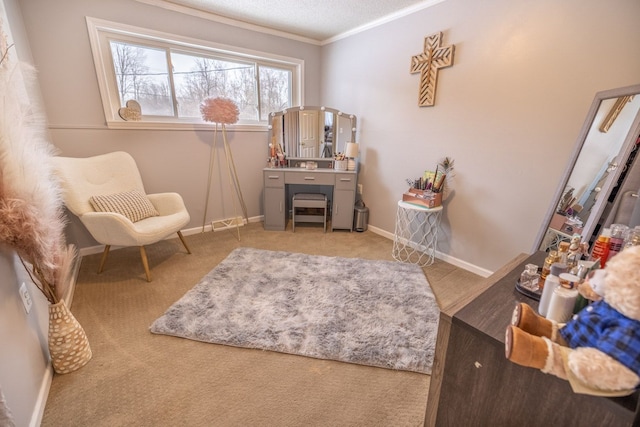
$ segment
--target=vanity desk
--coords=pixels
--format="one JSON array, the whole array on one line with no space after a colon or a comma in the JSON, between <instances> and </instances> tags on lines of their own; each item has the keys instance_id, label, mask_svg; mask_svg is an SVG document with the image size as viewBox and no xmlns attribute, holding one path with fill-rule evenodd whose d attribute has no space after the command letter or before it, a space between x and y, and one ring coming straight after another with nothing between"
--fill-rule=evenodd
<instances>
[{"instance_id":1,"label":"vanity desk","mask_svg":"<svg viewBox=\"0 0 640 427\"><path fill-rule=\"evenodd\" d=\"M357 167L353 170L338 170L333 168L334 160L348 154L348 146L356 146L356 117L333 108L309 106L298 106L270 113L269 120L268 135L270 160L277 160L286 167L268 167L263 170L263 197L264 229L282 231L286 229L292 202L292 198L295 193L324 193L328 198L332 231L338 229L353 230L354 209L357 184ZM356 151L349 160L355 164ZM316 165L313 169L303 166Z\"/></svg>"},{"instance_id":2,"label":"vanity desk","mask_svg":"<svg viewBox=\"0 0 640 427\"><path fill-rule=\"evenodd\" d=\"M326 168L311 170L300 168L264 168L263 176L264 230L270 230L281 231L285 230L289 216L292 196L297 192L324 193L330 201L331 223L331 230L340 229L353 230L353 220L356 191L357 175L356 171L342 171Z\"/></svg>"},{"instance_id":3,"label":"vanity desk","mask_svg":"<svg viewBox=\"0 0 640 427\"><path fill-rule=\"evenodd\" d=\"M485 281L476 294L457 306L443 307L441 311L435 358L428 399L425 425L450 426L461 425L534 426L635 426L640 422L638 411L638 392L622 398L609 398L575 394L568 382L531 368L526 368L509 362L505 357L504 342L505 330L510 321L516 302L525 302L537 310L538 302L518 292L515 288L515 284L527 263L541 265L546 253L540 251L530 256L521 255Z\"/></svg>"}]
</instances>

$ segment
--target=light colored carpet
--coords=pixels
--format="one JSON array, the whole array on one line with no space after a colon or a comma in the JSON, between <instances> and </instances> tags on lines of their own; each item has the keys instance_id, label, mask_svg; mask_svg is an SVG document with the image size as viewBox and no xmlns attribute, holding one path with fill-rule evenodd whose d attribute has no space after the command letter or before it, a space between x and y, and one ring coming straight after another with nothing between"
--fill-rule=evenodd
<instances>
[{"instance_id":1,"label":"light colored carpet","mask_svg":"<svg viewBox=\"0 0 640 427\"><path fill-rule=\"evenodd\" d=\"M392 241L374 233L324 232L321 224L312 224L283 232L264 231L261 223L253 223L241 228L241 242L229 231L199 233L185 236L193 254L188 255L177 238L160 242L147 248L153 281L146 282L138 248L113 249L102 274L96 274L102 253L83 257L71 310L87 332L94 357L85 367L71 374L54 375L41 427L101 427L122 426L151 427L178 426L276 426L283 427L316 426L417 427L424 422L430 376L407 371L400 371L258 350L211 344L149 333L148 326L239 246L318 255L392 261ZM423 269L441 307L445 307L472 291L479 277L437 259L433 266Z\"/></svg>"},{"instance_id":2,"label":"light colored carpet","mask_svg":"<svg viewBox=\"0 0 640 427\"><path fill-rule=\"evenodd\" d=\"M435 298L421 268L413 265L389 261L323 256L248 248L238 248L233 252L151 325L151 332L213 343L275 351L312 357L430 374L433 361L439 311Z\"/></svg>"}]
</instances>

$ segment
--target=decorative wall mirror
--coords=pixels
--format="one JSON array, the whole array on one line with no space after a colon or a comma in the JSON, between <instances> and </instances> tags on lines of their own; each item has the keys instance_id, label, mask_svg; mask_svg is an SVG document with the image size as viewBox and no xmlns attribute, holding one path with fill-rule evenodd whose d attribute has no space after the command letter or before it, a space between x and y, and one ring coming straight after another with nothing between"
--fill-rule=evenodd
<instances>
[{"instance_id":1,"label":"decorative wall mirror","mask_svg":"<svg viewBox=\"0 0 640 427\"><path fill-rule=\"evenodd\" d=\"M569 240L573 231L571 227L561 226L564 222L562 215L579 219L583 224L574 231L582 235L583 239L591 245L601 230L621 218L628 222L630 215L622 216L620 210L622 197L629 195L636 195L632 205L627 209L640 211L640 205L637 192L640 186L640 161L636 161L636 153L640 139L640 84L597 93L591 106L574 148L568 165L561 179L534 245L534 251L554 249L560 241ZM630 188L636 191L623 191ZM633 226L637 224L624 224Z\"/></svg>"},{"instance_id":2,"label":"decorative wall mirror","mask_svg":"<svg viewBox=\"0 0 640 427\"><path fill-rule=\"evenodd\" d=\"M325 107L299 106L270 114L269 135L268 139L269 143L281 148L289 160L333 160L335 153L344 153L347 142L355 142L356 124L356 117L332 108Z\"/></svg>"}]
</instances>

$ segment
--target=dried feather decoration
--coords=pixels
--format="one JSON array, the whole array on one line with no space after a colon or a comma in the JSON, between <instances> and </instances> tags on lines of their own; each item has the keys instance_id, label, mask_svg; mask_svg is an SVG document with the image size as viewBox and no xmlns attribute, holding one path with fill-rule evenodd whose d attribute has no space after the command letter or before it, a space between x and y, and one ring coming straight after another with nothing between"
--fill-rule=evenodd
<instances>
[{"instance_id":1,"label":"dried feather decoration","mask_svg":"<svg viewBox=\"0 0 640 427\"><path fill-rule=\"evenodd\" d=\"M56 303L62 298L69 284L71 268L76 258L75 248L66 244L64 236L65 223L60 184L54 174L52 159L54 148L47 140L45 120L32 112L25 88L28 83L35 80L35 72L32 67L11 59L5 52L0 52L2 59L0 63L0 244L6 244L16 252L34 283L43 293L50 303Z\"/></svg>"},{"instance_id":2,"label":"dried feather decoration","mask_svg":"<svg viewBox=\"0 0 640 427\"><path fill-rule=\"evenodd\" d=\"M208 98L203 101L200 106L200 111L204 121L225 124L233 124L237 122L239 118L239 110L236 104L230 99L217 97L219 98Z\"/></svg>"}]
</instances>

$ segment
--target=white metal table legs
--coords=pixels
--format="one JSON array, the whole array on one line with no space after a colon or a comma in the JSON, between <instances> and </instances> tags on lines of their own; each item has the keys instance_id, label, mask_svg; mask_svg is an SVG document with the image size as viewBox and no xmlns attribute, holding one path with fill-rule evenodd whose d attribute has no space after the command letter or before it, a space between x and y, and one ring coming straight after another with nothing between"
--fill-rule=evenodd
<instances>
[{"instance_id":1,"label":"white metal table legs","mask_svg":"<svg viewBox=\"0 0 640 427\"><path fill-rule=\"evenodd\" d=\"M434 262L437 243L437 236L442 210L442 206L431 208L426 208L400 201L398 203L396 224L392 254L393 258L398 261L416 264L422 267L430 265Z\"/></svg>"}]
</instances>

